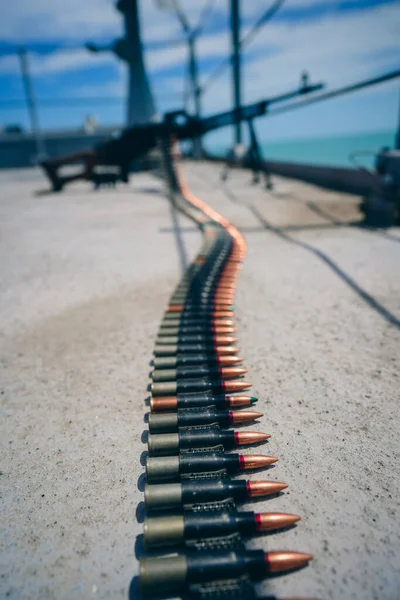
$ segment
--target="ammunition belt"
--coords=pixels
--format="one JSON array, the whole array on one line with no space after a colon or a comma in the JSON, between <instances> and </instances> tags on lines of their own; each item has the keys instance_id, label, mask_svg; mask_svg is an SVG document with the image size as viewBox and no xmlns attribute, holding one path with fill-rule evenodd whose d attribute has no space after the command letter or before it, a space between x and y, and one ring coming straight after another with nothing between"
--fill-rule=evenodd
<instances>
[{"instance_id":1,"label":"ammunition belt","mask_svg":"<svg viewBox=\"0 0 400 600\"><path fill-rule=\"evenodd\" d=\"M250 522L254 513L238 512L237 497L243 496L245 485L230 478L229 466L209 472L180 472L182 457L191 457L212 452L225 456L223 446L182 450L178 444L183 431L186 437L197 432L217 436L224 431L229 407L240 408L239 397L234 395L235 385L226 385L234 396L226 396L226 405L220 395L213 393L217 384L212 380L211 388L179 396L179 386L169 381L164 385L166 378L159 372L157 378L157 402L151 399L150 408L163 414L163 406L167 412L153 425L172 433L164 433L166 460L166 470L159 469L160 483L145 486L146 513L144 538L148 545L145 558L141 560L139 587L144 597L182 598L186 600L256 600L252 574L260 568L263 552L249 551L249 569L243 567L247 559L244 534L240 527L235 531L230 530L231 523ZM173 293L162 323L162 354L173 358L160 359L160 367L178 364L173 357L181 353L181 364L185 364L185 352L193 352L185 337L192 335L204 365L211 364L214 373L221 356L227 356L227 350L217 348L218 338L213 332L219 329L225 333L232 326L234 315L230 301L235 290L236 280L246 253L246 243L242 234L236 227L207 204L192 194L184 181L178 164L176 147L173 141L163 138L159 142L169 198L174 207L193 221L203 234L203 245L193 262L188 267ZM157 544L178 552L176 560L160 560L157 553ZM226 565L216 551L223 553L228 550L239 553L233 558L233 569L227 557ZM169 469L176 476L172 483L162 483ZM168 352L168 340L169 330L173 338L172 352ZM197 370L192 361L188 361L191 373ZM211 488L215 484L214 495L207 496L207 490ZM238 564L237 575L234 568L235 559ZM206 566L201 576L202 560ZM176 389L176 396L168 395ZM227 491L224 496L223 489L225 484ZM194 574L191 581L190 568Z\"/></svg>"}]
</instances>

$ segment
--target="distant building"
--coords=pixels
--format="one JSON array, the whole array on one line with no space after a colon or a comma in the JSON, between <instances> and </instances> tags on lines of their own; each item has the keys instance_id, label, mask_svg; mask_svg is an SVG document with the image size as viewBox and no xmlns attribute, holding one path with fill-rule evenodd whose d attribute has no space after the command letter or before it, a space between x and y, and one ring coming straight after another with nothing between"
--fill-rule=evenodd
<instances>
[{"instance_id":1,"label":"distant building","mask_svg":"<svg viewBox=\"0 0 400 600\"><path fill-rule=\"evenodd\" d=\"M25 131L24 130L22 126L18 124L8 124L0 128L0 135L3 134L7 135L10 134L21 134Z\"/></svg>"},{"instance_id":2,"label":"distant building","mask_svg":"<svg viewBox=\"0 0 400 600\"><path fill-rule=\"evenodd\" d=\"M47 156L57 156L89 149L100 142L119 132L121 128L115 127L93 127L94 123L92 122L91 127L87 128L63 130L55 130L42 133ZM36 145L34 135L22 132L11 131L9 132L0 132L0 169L17 168L24 168L34 166L36 162ZM91 132L85 133L88 128Z\"/></svg>"}]
</instances>

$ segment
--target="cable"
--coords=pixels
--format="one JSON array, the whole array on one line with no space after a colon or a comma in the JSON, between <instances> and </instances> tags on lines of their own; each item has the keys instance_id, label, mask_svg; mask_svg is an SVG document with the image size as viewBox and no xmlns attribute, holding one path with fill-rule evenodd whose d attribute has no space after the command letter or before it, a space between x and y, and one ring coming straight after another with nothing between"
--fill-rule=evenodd
<instances>
[{"instance_id":1,"label":"cable","mask_svg":"<svg viewBox=\"0 0 400 600\"><path fill-rule=\"evenodd\" d=\"M400 69L398 69L377 77L366 80L328 92L301 102L297 102L289 104L281 108L273 110L268 112L268 116L280 114L318 102L329 99L366 88L375 85L400 77Z\"/></svg>"},{"instance_id":2,"label":"cable","mask_svg":"<svg viewBox=\"0 0 400 600\"><path fill-rule=\"evenodd\" d=\"M88 104L96 104L101 105L125 103L126 98L122 96L98 97L100 96L88 97L80 97L48 98L38 99L36 103L40 106L47 106L56 108L60 108L66 106L84 106ZM15 98L6 100L0 101L0 110L14 110L26 109L26 100L23 98ZM181 98L181 92L171 92L168 94L163 94L163 98L173 99L174 98Z\"/></svg>"},{"instance_id":3,"label":"cable","mask_svg":"<svg viewBox=\"0 0 400 600\"><path fill-rule=\"evenodd\" d=\"M0 56L12 56L17 55L20 47L23 47L27 52L45 56L57 53L72 53L81 50L87 50L87 42L82 41L82 43L65 46L50 43L24 44L9 46L5 47L0 45ZM144 43L145 50L150 51L155 51L182 45L187 41L183 38L166 41L156 41ZM94 47L105 47L105 43L103 39L101 42L93 42L90 44ZM107 42L106 47L111 49L112 45L112 42Z\"/></svg>"},{"instance_id":4,"label":"cable","mask_svg":"<svg viewBox=\"0 0 400 600\"><path fill-rule=\"evenodd\" d=\"M276 0L272 6L261 16L243 38L241 41L241 46L246 46L250 44L259 31L268 21L272 19L275 14L281 7L286 0Z\"/></svg>"},{"instance_id":5,"label":"cable","mask_svg":"<svg viewBox=\"0 0 400 600\"><path fill-rule=\"evenodd\" d=\"M184 75L183 97L183 106L185 110L188 110L189 106L188 107L190 96L190 91L189 70L189 66L187 63Z\"/></svg>"},{"instance_id":6,"label":"cable","mask_svg":"<svg viewBox=\"0 0 400 600\"><path fill-rule=\"evenodd\" d=\"M286 0L276 0L272 6L259 18L253 26L241 40L240 43L240 47L247 46L252 41L259 31L275 14L280 8L285 1ZM210 87L211 83L217 79L225 68L230 65L232 56L231 55L221 61L208 77L200 90L203 92Z\"/></svg>"},{"instance_id":7,"label":"cable","mask_svg":"<svg viewBox=\"0 0 400 600\"><path fill-rule=\"evenodd\" d=\"M197 26L193 28L192 33L196 37L201 34L201 33L204 28L207 21L215 8L216 0L210 0L204 3L203 8L201 12Z\"/></svg>"},{"instance_id":8,"label":"cable","mask_svg":"<svg viewBox=\"0 0 400 600\"><path fill-rule=\"evenodd\" d=\"M348 154L348 161L360 171L366 173L375 179L376 177L376 173L367 168L361 164L357 160L357 156L369 156L376 157L376 151L370 150L357 150Z\"/></svg>"},{"instance_id":9,"label":"cable","mask_svg":"<svg viewBox=\"0 0 400 600\"><path fill-rule=\"evenodd\" d=\"M19 48L23 47L26 51L31 52L35 54L47 55L55 53L60 53L75 52L79 50L85 49L85 45L83 41L81 44L73 44L65 46L60 45L55 43L19 44L15 44L15 46L11 46L8 48L0 48L0 56L6 56L15 55L19 53ZM100 43L104 44L104 40Z\"/></svg>"}]
</instances>

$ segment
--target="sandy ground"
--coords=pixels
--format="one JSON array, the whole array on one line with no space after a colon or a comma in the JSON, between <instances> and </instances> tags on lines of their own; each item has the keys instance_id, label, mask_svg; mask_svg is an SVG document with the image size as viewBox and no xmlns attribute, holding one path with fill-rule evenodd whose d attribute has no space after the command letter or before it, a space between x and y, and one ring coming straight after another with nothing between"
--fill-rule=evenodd
<instances>
[{"instance_id":1,"label":"sandy ground","mask_svg":"<svg viewBox=\"0 0 400 600\"><path fill-rule=\"evenodd\" d=\"M137 507L143 498L140 486L144 402L155 336L165 303L185 264L198 248L200 236L189 222L172 214L158 180L146 174L134 177L130 187L93 193L86 184L78 184L61 195L32 195L46 184L36 171L0 172L1 270L1 338L2 462L2 558L1 597L33 599L127 598L132 577L136 574L135 537L143 529ZM185 172L193 190L244 230L249 246L236 301L240 346L264 416L257 428L273 434L266 451L280 458L267 477L289 483L289 492L256 507L302 514L305 520L293 530L250 542L251 547L312 551L316 558L308 569L260 585L260 590L281 596L312 595L323 599L391 600L400 599L399 461L400 231L373 232L352 225L360 219L355 199L278 179L273 193L249 185L249 174L234 171L225 187L219 183L218 166L188 165Z\"/></svg>"}]
</instances>

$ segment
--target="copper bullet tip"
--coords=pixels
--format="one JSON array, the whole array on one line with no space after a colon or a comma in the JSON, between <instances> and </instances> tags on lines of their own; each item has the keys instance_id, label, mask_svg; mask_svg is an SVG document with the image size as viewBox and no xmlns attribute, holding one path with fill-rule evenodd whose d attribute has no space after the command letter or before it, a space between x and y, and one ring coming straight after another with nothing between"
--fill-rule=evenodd
<instances>
[{"instance_id":1,"label":"copper bullet tip","mask_svg":"<svg viewBox=\"0 0 400 600\"><path fill-rule=\"evenodd\" d=\"M229 381L225 382L222 382L222 384L226 393L239 392L244 390L252 386L252 384L246 382L238 381Z\"/></svg>"},{"instance_id":2,"label":"copper bullet tip","mask_svg":"<svg viewBox=\"0 0 400 600\"><path fill-rule=\"evenodd\" d=\"M234 408L244 407L252 405L252 401L250 396L240 395L236 396L226 396L226 400L229 407Z\"/></svg>"},{"instance_id":3,"label":"copper bullet tip","mask_svg":"<svg viewBox=\"0 0 400 600\"><path fill-rule=\"evenodd\" d=\"M243 367L222 367L221 369L220 367L220 372L223 379L229 379L239 377L247 373L247 369Z\"/></svg>"},{"instance_id":4,"label":"copper bullet tip","mask_svg":"<svg viewBox=\"0 0 400 600\"><path fill-rule=\"evenodd\" d=\"M284 513L260 513L256 514L257 530L258 532L268 531L285 528L290 526L298 522L301 518L296 515Z\"/></svg>"},{"instance_id":5,"label":"copper bullet tip","mask_svg":"<svg viewBox=\"0 0 400 600\"><path fill-rule=\"evenodd\" d=\"M234 356L227 356L223 355L225 356L219 356L217 359L218 364L221 365L225 366L238 364L242 362L243 362L243 358Z\"/></svg>"},{"instance_id":6,"label":"copper bullet tip","mask_svg":"<svg viewBox=\"0 0 400 600\"><path fill-rule=\"evenodd\" d=\"M278 459L274 457L270 456L258 455L240 455L240 461L241 469L245 470L262 468L270 465L278 461Z\"/></svg>"},{"instance_id":7,"label":"copper bullet tip","mask_svg":"<svg viewBox=\"0 0 400 600\"><path fill-rule=\"evenodd\" d=\"M241 423L250 421L255 420L263 416L263 413L258 412L254 411L230 411L230 420L232 424Z\"/></svg>"},{"instance_id":8,"label":"copper bullet tip","mask_svg":"<svg viewBox=\"0 0 400 600\"><path fill-rule=\"evenodd\" d=\"M247 481L247 488L249 497L261 497L276 494L288 487L288 485L284 483L272 481Z\"/></svg>"},{"instance_id":9,"label":"copper bullet tip","mask_svg":"<svg viewBox=\"0 0 400 600\"><path fill-rule=\"evenodd\" d=\"M240 349L234 346L216 346L215 349L215 353L218 355L233 355L238 353Z\"/></svg>"},{"instance_id":10,"label":"copper bullet tip","mask_svg":"<svg viewBox=\"0 0 400 600\"><path fill-rule=\"evenodd\" d=\"M184 305L180 304L182 305L169 305L167 308L166 312L168 313L175 312L182 312L184 308Z\"/></svg>"},{"instance_id":11,"label":"copper bullet tip","mask_svg":"<svg viewBox=\"0 0 400 600\"><path fill-rule=\"evenodd\" d=\"M218 302L218 303L226 301L230 301L231 304L234 297L234 293L231 291L225 290L221 290L214 295L214 300Z\"/></svg>"},{"instance_id":12,"label":"copper bullet tip","mask_svg":"<svg viewBox=\"0 0 400 600\"><path fill-rule=\"evenodd\" d=\"M284 551L273 551L271 552L265 553L265 560L267 564L269 572L275 573L278 572L291 570L303 567L313 558L313 555L307 553Z\"/></svg>"},{"instance_id":13,"label":"copper bullet tip","mask_svg":"<svg viewBox=\"0 0 400 600\"><path fill-rule=\"evenodd\" d=\"M270 434L259 432L235 432L236 445L248 445L262 442L270 438Z\"/></svg>"},{"instance_id":14,"label":"copper bullet tip","mask_svg":"<svg viewBox=\"0 0 400 600\"><path fill-rule=\"evenodd\" d=\"M233 327L228 327L218 326L213 328L213 332L218 335L222 335L231 334L235 333L235 328Z\"/></svg>"},{"instance_id":15,"label":"copper bullet tip","mask_svg":"<svg viewBox=\"0 0 400 600\"><path fill-rule=\"evenodd\" d=\"M232 336L222 335L215 335L214 338L215 343L219 345L231 345L237 342L238 338Z\"/></svg>"}]
</instances>

